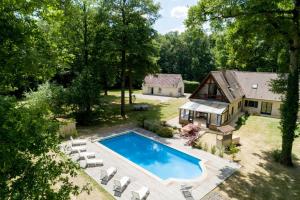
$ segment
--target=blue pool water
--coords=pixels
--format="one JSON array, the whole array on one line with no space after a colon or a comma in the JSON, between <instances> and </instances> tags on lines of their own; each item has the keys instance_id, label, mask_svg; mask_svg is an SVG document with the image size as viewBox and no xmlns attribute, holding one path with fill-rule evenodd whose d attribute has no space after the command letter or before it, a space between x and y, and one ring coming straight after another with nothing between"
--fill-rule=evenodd
<instances>
[{"instance_id":1,"label":"blue pool water","mask_svg":"<svg viewBox=\"0 0 300 200\"><path fill-rule=\"evenodd\" d=\"M164 180L169 178L188 179L197 177L202 174L202 170L199 164L200 160L194 157L150 139L142 136L133 132L128 132L128 133L99 141L100 143L119 154L143 168L154 174Z\"/></svg>"}]
</instances>

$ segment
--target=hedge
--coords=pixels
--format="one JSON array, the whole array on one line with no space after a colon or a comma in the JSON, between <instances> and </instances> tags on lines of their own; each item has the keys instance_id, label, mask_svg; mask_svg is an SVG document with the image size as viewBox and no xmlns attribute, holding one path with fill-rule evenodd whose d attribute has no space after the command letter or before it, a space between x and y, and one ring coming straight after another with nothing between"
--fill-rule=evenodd
<instances>
[{"instance_id":1,"label":"hedge","mask_svg":"<svg viewBox=\"0 0 300 200\"><path fill-rule=\"evenodd\" d=\"M199 85L199 82L193 81L188 81L184 80L184 89L185 87L184 92L187 93L192 93L196 90Z\"/></svg>"}]
</instances>

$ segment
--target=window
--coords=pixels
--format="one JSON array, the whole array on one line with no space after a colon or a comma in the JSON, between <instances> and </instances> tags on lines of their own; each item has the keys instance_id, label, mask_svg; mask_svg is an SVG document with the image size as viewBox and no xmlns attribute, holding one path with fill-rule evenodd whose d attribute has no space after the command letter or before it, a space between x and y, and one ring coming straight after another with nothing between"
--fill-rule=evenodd
<instances>
[{"instance_id":1,"label":"window","mask_svg":"<svg viewBox=\"0 0 300 200\"><path fill-rule=\"evenodd\" d=\"M272 109L272 103L268 102L262 102L261 107L261 113L264 114L271 115Z\"/></svg>"},{"instance_id":2,"label":"window","mask_svg":"<svg viewBox=\"0 0 300 200\"><path fill-rule=\"evenodd\" d=\"M232 111L231 113L233 116L234 112L234 107L232 107Z\"/></svg>"},{"instance_id":3,"label":"window","mask_svg":"<svg viewBox=\"0 0 300 200\"><path fill-rule=\"evenodd\" d=\"M160 88L158 88L158 93L161 93L162 89Z\"/></svg>"},{"instance_id":4,"label":"window","mask_svg":"<svg viewBox=\"0 0 300 200\"><path fill-rule=\"evenodd\" d=\"M256 101L245 100L245 107L250 107L257 108L258 106L258 102Z\"/></svg>"},{"instance_id":5,"label":"window","mask_svg":"<svg viewBox=\"0 0 300 200\"><path fill-rule=\"evenodd\" d=\"M208 86L208 98L215 97L217 96L217 88L216 84L212 83L211 82Z\"/></svg>"}]
</instances>

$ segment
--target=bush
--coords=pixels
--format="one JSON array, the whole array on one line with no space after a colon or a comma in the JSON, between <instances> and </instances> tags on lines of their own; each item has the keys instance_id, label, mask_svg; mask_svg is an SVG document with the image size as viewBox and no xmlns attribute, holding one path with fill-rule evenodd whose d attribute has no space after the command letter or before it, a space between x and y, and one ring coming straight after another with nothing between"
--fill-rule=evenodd
<instances>
[{"instance_id":1,"label":"bush","mask_svg":"<svg viewBox=\"0 0 300 200\"><path fill-rule=\"evenodd\" d=\"M193 147L198 149L202 149L203 147L202 146L202 142L199 140L197 140L194 144L193 142Z\"/></svg>"},{"instance_id":2,"label":"bush","mask_svg":"<svg viewBox=\"0 0 300 200\"><path fill-rule=\"evenodd\" d=\"M231 144L228 149L230 155L231 153L232 157L233 162L234 161L236 157L236 154L240 151L238 147L234 144Z\"/></svg>"},{"instance_id":3,"label":"bush","mask_svg":"<svg viewBox=\"0 0 300 200\"><path fill-rule=\"evenodd\" d=\"M275 162L280 162L281 152L278 148L277 150L272 151L272 155L271 153L273 159L274 159Z\"/></svg>"},{"instance_id":4,"label":"bush","mask_svg":"<svg viewBox=\"0 0 300 200\"><path fill-rule=\"evenodd\" d=\"M184 92L187 93L192 93L196 90L199 85L199 82L193 81L188 81L184 80Z\"/></svg>"},{"instance_id":5,"label":"bush","mask_svg":"<svg viewBox=\"0 0 300 200\"><path fill-rule=\"evenodd\" d=\"M208 151L208 144L206 143L204 143L203 149L204 151Z\"/></svg>"},{"instance_id":6,"label":"bush","mask_svg":"<svg viewBox=\"0 0 300 200\"><path fill-rule=\"evenodd\" d=\"M157 130L157 134L161 137L168 138L172 138L173 136L173 130L171 128L165 127L161 127Z\"/></svg>"},{"instance_id":7,"label":"bush","mask_svg":"<svg viewBox=\"0 0 300 200\"><path fill-rule=\"evenodd\" d=\"M216 153L216 147L217 146L213 145L211 147L211 153L214 154Z\"/></svg>"},{"instance_id":8,"label":"bush","mask_svg":"<svg viewBox=\"0 0 300 200\"><path fill-rule=\"evenodd\" d=\"M151 120L145 120L144 123L144 127L145 129L153 132L157 132L158 130L161 126L159 121Z\"/></svg>"},{"instance_id":9,"label":"bush","mask_svg":"<svg viewBox=\"0 0 300 200\"><path fill-rule=\"evenodd\" d=\"M169 138L173 137L173 128L165 126L162 125L165 124L159 121L153 120L144 120L143 124L143 128L145 128L145 129L155 133L161 137ZM142 124L141 121L140 124Z\"/></svg>"},{"instance_id":10,"label":"bush","mask_svg":"<svg viewBox=\"0 0 300 200\"><path fill-rule=\"evenodd\" d=\"M244 113L246 114L238 118L237 123L236 121L237 128L241 127L243 124L244 126L249 116L249 114L248 113Z\"/></svg>"},{"instance_id":11,"label":"bush","mask_svg":"<svg viewBox=\"0 0 300 200\"><path fill-rule=\"evenodd\" d=\"M219 149L219 157L223 158L224 156L224 148L222 147L220 148Z\"/></svg>"}]
</instances>

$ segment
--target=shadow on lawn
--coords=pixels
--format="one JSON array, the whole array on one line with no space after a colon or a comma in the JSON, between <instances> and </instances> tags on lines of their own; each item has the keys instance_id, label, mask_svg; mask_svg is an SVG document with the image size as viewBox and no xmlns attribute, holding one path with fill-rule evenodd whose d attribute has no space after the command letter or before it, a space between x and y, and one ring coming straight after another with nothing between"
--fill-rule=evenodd
<instances>
[{"instance_id":1,"label":"shadow on lawn","mask_svg":"<svg viewBox=\"0 0 300 200\"><path fill-rule=\"evenodd\" d=\"M300 195L300 169L299 162L295 161L296 166L293 168L287 168L277 163L272 160L272 152L262 152L262 154L253 154L254 156L258 156L262 161L255 166L258 170L253 173L249 173L247 174L243 173L243 169L241 169L241 172L237 172L228 179L225 184L221 184L219 188L226 193L227 193L230 198L243 199L270 200L273 199L293 200L299 199Z\"/></svg>"},{"instance_id":2,"label":"shadow on lawn","mask_svg":"<svg viewBox=\"0 0 300 200\"><path fill-rule=\"evenodd\" d=\"M107 126L107 125L111 126L116 125L127 123L135 123L140 119L144 118L148 119L152 119L161 120L162 118L162 114L161 110L163 106L168 106L168 104L157 104L146 102L140 102L135 104L142 104L147 105L149 106L149 110L145 111L134 111L133 109L133 105L129 105L127 102L125 106L126 116L125 120L122 118L120 114L120 98L116 96L106 96L104 101L103 104L103 110L101 115L98 121L100 126L104 124Z\"/></svg>"}]
</instances>

